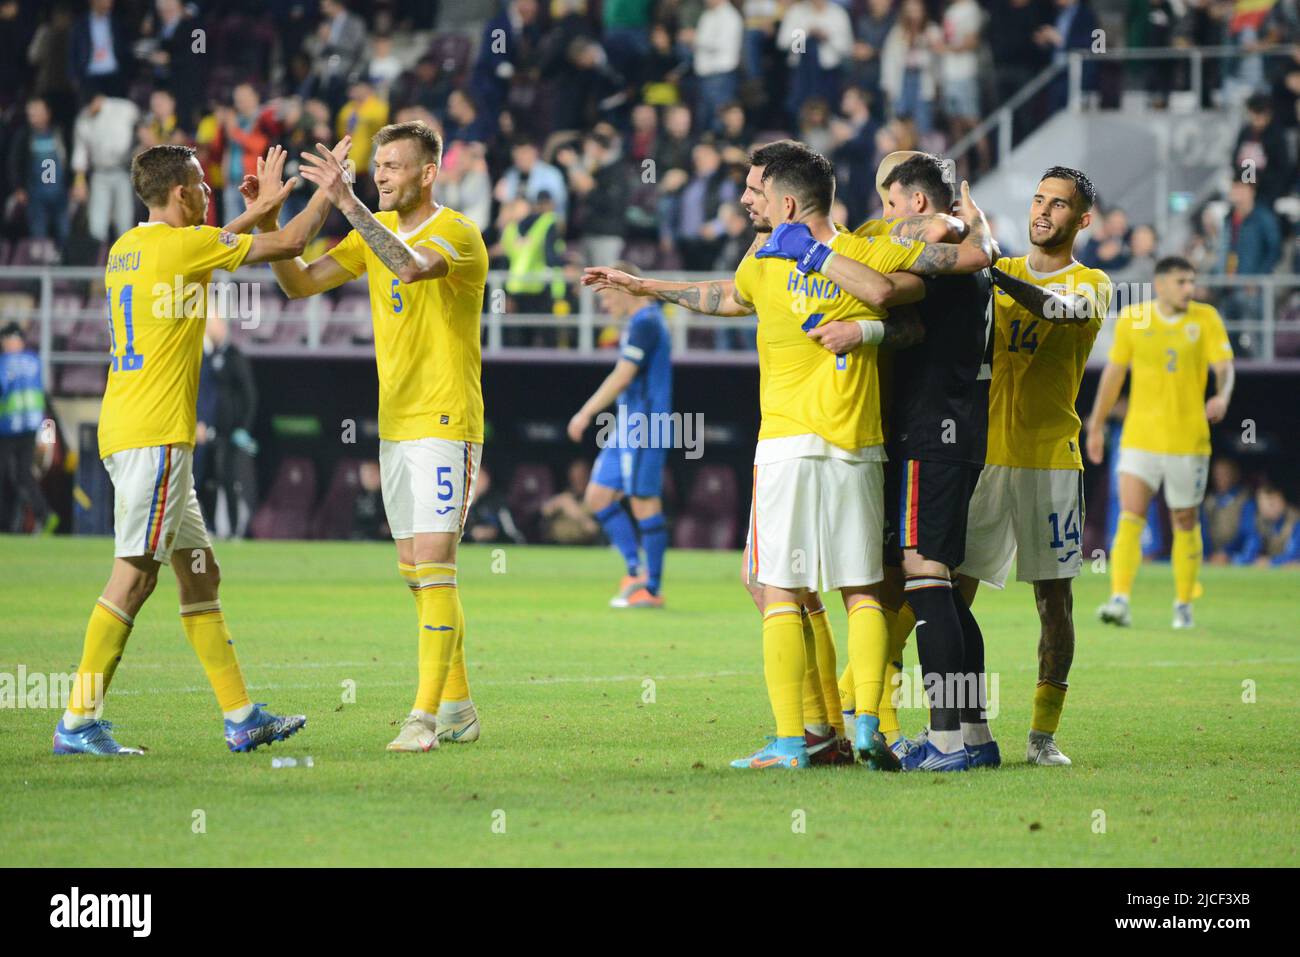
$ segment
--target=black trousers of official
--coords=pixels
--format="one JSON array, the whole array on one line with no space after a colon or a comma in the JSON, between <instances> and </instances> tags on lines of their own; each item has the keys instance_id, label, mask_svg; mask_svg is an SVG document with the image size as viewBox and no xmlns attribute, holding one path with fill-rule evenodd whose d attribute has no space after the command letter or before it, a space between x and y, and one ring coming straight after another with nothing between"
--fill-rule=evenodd
<instances>
[{"instance_id":1,"label":"black trousers of official","mask_svg":"<svg viewBox=\"0 0 1300 957\"><path fill-rule=\"evenodd\" d=\"M36 433L26 432L16 435L0 436L0 531L23 532L24 506L31 507L38 530L44 525L48 512L48 505L32 471Z\"/></svg>"}]
</instances>

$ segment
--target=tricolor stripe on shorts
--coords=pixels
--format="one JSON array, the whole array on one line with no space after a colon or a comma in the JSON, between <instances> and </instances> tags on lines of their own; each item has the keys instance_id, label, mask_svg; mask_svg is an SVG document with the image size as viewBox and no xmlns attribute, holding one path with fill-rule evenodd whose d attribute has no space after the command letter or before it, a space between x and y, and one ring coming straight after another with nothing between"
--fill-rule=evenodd
<instances>
[{"instance_id":1,"label":"tricolor stripe on shorts","mask_svg":"<svg viewBox=\"0 0 1300 957\"><path fill-rule=\"evenodd\" d=\"M159 447L159 461L152 498L149 518L146 524L146 552L151 555L157 550L162 529L171 470L171 445Z\"/></svg>"},{"instance_id":2,"label":"tricolor stripe on shorts","mask_svg":"<svg viewBox=\"0 0 1300 957\"><path fill-rule=\"evenodd\" d=\"M759 568L758 559L757 526L757 467L756 464L753 468L750 540L749 549L749 577L751 581L756 582Z\"/></svg>"},{"instance_id":3,"label":"tricolor stripe on shorts","mask_svg":"<svg viewBox=\"0 0 1300 957\"><path fill-rule=\"evenodd\" d=\"M468 506L470 502L475 479L473 466L472 443L464 441L464 482L462 500L462 506L459 519L459 528L463 531L467 516Z\"/></svg>"},{"instance_id":4,"label":"tricolor stripe on shorts","mask_svg":"<svg viewBox=\"0 0 1300 957\"><path fill-rule=\"evenodd\" d=\"M900 522L900 547L906 549L914 549L918 547L919 476L920 461L916 460L908 460L904 462L905 480Z\"/></svg>"}]
</instances>

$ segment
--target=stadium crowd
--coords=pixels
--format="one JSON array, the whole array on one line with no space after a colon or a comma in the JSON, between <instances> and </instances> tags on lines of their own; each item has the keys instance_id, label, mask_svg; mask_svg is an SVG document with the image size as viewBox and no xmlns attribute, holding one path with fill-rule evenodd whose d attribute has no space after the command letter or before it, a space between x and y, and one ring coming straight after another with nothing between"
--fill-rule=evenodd
<instances>
[{"instance_id":1,"label":"stadium crowd","mask_svg":"<svg viewBox=\"0 0 1300 957\"><path fill-rule=\"evenodd\" d=\"M500 266L513 272L508 290L519 312L564 311L574 266L626 257L645 269L729 270L748 243L747 224L737 205L748 150L755 141L793 135L834 159L843 220L854 224L877 212L871 172L888 151L916 148L941 153L1064 51L1087 48L1101 16L1084 0L596 0L493 0L465 5L484 11L476 44L468 27L438 32L439 3L290 0L183 4L180 0L31 3L0 2L0 93L4 239L52 238L35 256L94 264L108 242L138 218L127 172L132 155L157 141L194 144L216 194L209 221L228 221L242 208L236 184L271 143L285 143L293 153L346 132L353 136L352 160L366 167L373 133L386 122L422 118L442 129L447 146L439 187L442 201L463 211L482 227ZM1208 272L1270 273L1282 261L1290 226L1271 210L1276 199L1296 192L1300 50L1290 62L1259 64L1245 57L1223 81L1246 82L1257 92L1232 160L1255 159L1260 172L1252 198L1243 189L1206 208L1193 249L1165 250L1149 225L1131 224L1115 209L1091 233L1086 260L1115 271L1149 265L1158 254L1191 252ZM1263 15L1245 18L1230 3L1129 0L1125 14L1129 46L1153 46L1300 41L1295 2L1249 4ZM1062 101L1055 87L1022 109L1020 123L1031 129ZM1105 103L1117 96L1105 74L1085 71L1084 85ZM960 173L975 175L993 159L982 141ZM1167 93L1179 71L1154 71L1150 81ZM289 215L307 201L305 184L290 200ZM334 239L344 230L341 218L325 230Z\"/></svg>"}]
</instances>

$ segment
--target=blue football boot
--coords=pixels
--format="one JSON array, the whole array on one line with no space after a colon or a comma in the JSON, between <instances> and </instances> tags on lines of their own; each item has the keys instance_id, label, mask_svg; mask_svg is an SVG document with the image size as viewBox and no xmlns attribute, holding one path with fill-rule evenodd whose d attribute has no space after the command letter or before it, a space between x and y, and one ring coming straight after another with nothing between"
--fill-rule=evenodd
<instances>
[{"instance_id":1,"label":"blue football boot","mask_svg":"<svg viewBox=\"0 0 1300 957\"><path fill-rule=\"evenodd\" d=\"M854 745L860 757L870 770L897 771L901 770L899 757L891 749L883 735L879 730L879 719L875 716L863 714L856 716L854 723L855 732Z\"/></svg>"},{"instance_id":2,"label":"blue football boot","mask_svg":"<svg viewBox=\"0 0 1300 957\"><path fill-rule=\"evenodd\" d=\"M932 742L927 740L923 746L914 750L902 760L902 770L907 771L967 771L970 767L970 760L965 747L948 755L940 751Z\"/></svg>"},{"instance_id":3,"label":"blue football boot","mask_svg":"<svg viewBox=\"0 0 1300 957\"><path fill-rule=\"evenodd\" d=\"M102 720L95 720L81 726L74 730L67 730L61 718L56 727L53 738L53 754L137 755L144 754L143 749L121 746L111 735L112 723Z\"/></svg>"},{"instance_id":4,"label":"blue football boot","mask_svg":"<svg viewBox=\"0 0 1300 957\"><path fill-rule=\"evenodd\" d=\"M984 767L999 767L1001 763L1000 751L995 740L987 743L965 747L969 760L969 768L974 769Z\"/></svg>"},{"instance_id":5,"label":"blue football boot","mask_svg":"<svg viewBox=\"0 0 1300 957\"><path fill-rule=\"evenodd\" d=\"M733 768L746 769L759 769L778 768L790 770L801 770L810 766L810 760L804 738L780 738L769 736L766 745L747 757L730 762Z\"/></svg>"},{"instance_id":6,"label":"blue football boot","mask_svg":"<svg viewBox=\"0 0 1300 957\"><path fill-rule=\"evenodd\" d=\"M305 725L307 718L302 715L280 717L262 710L265 705L258 702L250 715L242 722L236 723L229 720L225 720L225 736L227 744L231 752L245 752L253 750L262 745L283 740L293 735Z\"/></svg>"}]
</instances>

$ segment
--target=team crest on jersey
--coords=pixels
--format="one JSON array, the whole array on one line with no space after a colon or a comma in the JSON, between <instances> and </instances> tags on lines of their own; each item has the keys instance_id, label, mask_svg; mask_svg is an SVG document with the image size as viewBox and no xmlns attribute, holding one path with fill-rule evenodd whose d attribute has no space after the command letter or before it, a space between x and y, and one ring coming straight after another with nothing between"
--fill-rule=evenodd
<instances>
[{"instance_id":1,"label":"team crest on jersey","mask_svg":"<svg viewBox=\"0 0 1300 957\"><path fill-rule=\"evenodd\" d=\"M1187 323L1184 327L1185 333L1189 341L1195 343L1199 338L1200 331L1198 323Z\"/></svg>"},{"instance_id":2,"label":"team crest on jersey","mask_svg":"<svg viewBox=\"0 0 1300 957\"><path fill-rule=\"evenodd\" d=\"M912 239L890 233L888 235L892 242L905 248L911 248L914 243Z\"/></svg>"},{"instance_id":3,"label":"team crest on jersey","mask_svg":"<svg viewBox=\"0 0 1300 957\"><path fill-rule=\"evenodd\" d=\"M236 235L223 229L219 234L218 238L220 242L228 247L232 248L236 246L238 242L238 239Z\"/></svg>"}]
</instances>

